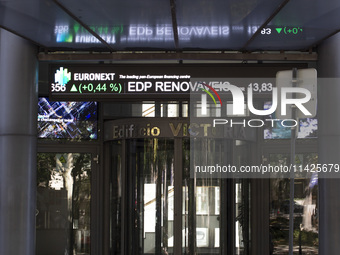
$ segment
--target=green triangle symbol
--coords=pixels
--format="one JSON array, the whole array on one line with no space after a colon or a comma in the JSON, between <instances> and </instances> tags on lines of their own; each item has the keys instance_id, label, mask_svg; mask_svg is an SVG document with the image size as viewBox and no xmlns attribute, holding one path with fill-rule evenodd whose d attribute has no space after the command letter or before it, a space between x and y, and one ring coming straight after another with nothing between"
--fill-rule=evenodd
<instances>
[{"instance_id":1,"label":"green triangle symbol","mask_svg":"<svg viewBox=\"0 0 340 255\"><path fill-rule=\"evenodd\" d=\"M77 23L73 26L75 33L77 33L80 27L81 26Z\"/></svg>"},{"instance_id":2,"label":"green triangle symbol","mask_svg":"<svg viewBox=\"0 0 340 255\"><path fill-rule=\"evenodd\" d=\"M280 35L280 33L282 30L282 28L276 28L276 30Z\"/></svg>"},{"instance_id":3,"label":"green triangle symbol","mask_svg":"<svg viewBox=\"0 0 340 255\"><path fill-rule=\"evenodd\" d=\"M78 92L78 91L75 85L73 85L70 91L71 92Z\"/></svg>"}]
</instances>

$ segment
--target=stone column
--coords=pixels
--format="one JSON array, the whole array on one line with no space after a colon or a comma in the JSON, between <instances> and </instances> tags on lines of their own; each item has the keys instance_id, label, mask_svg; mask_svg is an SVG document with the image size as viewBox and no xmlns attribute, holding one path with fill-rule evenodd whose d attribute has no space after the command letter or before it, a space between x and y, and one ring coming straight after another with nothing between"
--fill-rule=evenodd
<instances>
[{"instance_id":1,"label":"stone column","mask_svg":"<svg viewBox=\"0 0 340 255\"><path fill-rule=\"evenodd\" d=\"M318 129L319 136L318 145L319 163L340 163L340 82L333 82L325 84L319 84L318 89ZM319 254L323 255L334 254L338 254L340 250L340 244L339 240L340 234L340 219L339 215L340 209L340 179L336 178L319 179ZM322 78L340 78L340 32L327 40L319 47L318 76Z\"/></svg>"},{"instance_id":2,"label":"stone column","mask_svg":"<svg viewBox=\"0 0 340 255\"><path fill-rule=\"evenodd\" d=\"M26 255L35 255L35 224L36 202L36 134L37 126L36 122L37 118L37 68L36 47L25 40L5 30L0 29L0 254L13 255L17 254Z\"/></svg>"}]
</instances>

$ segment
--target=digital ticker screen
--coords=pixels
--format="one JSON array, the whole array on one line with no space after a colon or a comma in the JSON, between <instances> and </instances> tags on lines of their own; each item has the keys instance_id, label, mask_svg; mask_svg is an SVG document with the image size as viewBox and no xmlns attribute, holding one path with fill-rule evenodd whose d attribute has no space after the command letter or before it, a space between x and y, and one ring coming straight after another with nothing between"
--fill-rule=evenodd
<instances>
[{"instance_id":1,"label":"digital ticker screen","mask_svg":"<svg viewBox=\"0 0 340 255\"><path fill-rule=\"evenodd\" d=\"M177 65L153 65L149 64L141 65L122 65L100 64L96 65L86 64L62 64L58 65L50 65L49 72L49 86L50 98L54 100L78 100L89 101L137 99L148 99L153 100L157 98L169 100L178 99L184 99L189 100L191 93L201 93L202 82L211 83L224 81L235 85L239 87L248 87L255 83L261 84L271 82L267 79L273 79L278 71L285 67L274 65L255 66L253 65L242 66L236 65L232 66L228 65L197 65L193 64ZM254 92L257 96L261 94L268 94L270 91L255 90L254 86ZM288 65L285 69L292 69ZM220 91L223 92L220 88L215 88ZM238 80L231 80L234 78Z\"/></svg>"},{"instance_id":2,"label":"digital ticker screen","mask_svg":"<svg viewBox=\"0 0 340 255\"><path fill-rule=\"evenodd\" d=\"M62 66L52 67L50 71L50 96L54 98L63 97L90 98L125 98L137 96L143 97L146 95L156 94L167 97L175 93L183 93L190 92L190 87L189 82L191 76L184 73L174 73L163 70L144 70L138 67L122 68L117 66L113 67L109 65L97 66L89 66Z\"/></svg>"}]
</instances>

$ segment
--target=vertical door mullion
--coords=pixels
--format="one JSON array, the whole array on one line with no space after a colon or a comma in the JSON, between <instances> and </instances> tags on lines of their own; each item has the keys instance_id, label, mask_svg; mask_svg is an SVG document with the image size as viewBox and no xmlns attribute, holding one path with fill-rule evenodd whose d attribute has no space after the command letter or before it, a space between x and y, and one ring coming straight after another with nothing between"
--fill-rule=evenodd
<instances>
[{"instance_id":1,"label":"vertical door mullion","mask_svg":"<svg viewBox=\"0 0 340 255\"><path fill-rule=\"evenodd\" d=\"M174 198L174 247L173 254L180 255L182 254L182 207L183 201L182 203L183 196L182 192L183 192L182 184L183 172L183 140L179 138L175 138L174 141Z\"/></svg>"},{"instance_id":2,"label":"vertical door mullion","mask_svg":"<svg viewBox=\"0 0 340 255\"><path fill-rule=\"evenodd\" d=\"M127 205L128 207L127 200L128 196L127 195L127 190L126 186L127 178L127 167L126 160L127 162L126 153L126 140L122 140L122 162L121 183L121 192L122 190L121 199L121 246L122 254L129 254L128 251L128 238L127 240L128 234L128 224L126 224L128 219L126 217L128 210Z\"/></svg>"},{"instance_id":3,"label":"vertical door mullion","mask_svg":"<svg viewBox=\"0 0 340 255\"><path fill-rule=\"evenodd\" d=\"M95 254L98 252L107 255L110 253L110 244L112 243L114 252L116 248L112 242L110 233L113 228L110 218L112 213L111 210L112 210L111 203L110 184L113 178L112 177L113 173L112 172L113 167L111 158L112 152L111 152L113 144L107 142L104 146L104 157L100 158L104 160L104 166L105 172L104 170L102 176L99 175L100 172L98 170L99 181L96 188L97 191L100 191L100 194L96 196L96 200L101 201L101 195L103 199L103 206L99 206L99 208L103 208L103 213L102 211L103 219L101 222L102 226L100 227L103 231L102 236L99 232L97 237L98 246L101 247L100 242L101 235L103 240L101 250L93 250L91 254ZM96 210L96 211L99 216L101 212L100 209ZM103 186L103 189L99 188ZM99 219L101 217L96 217ZM91 249L92 251L92 244Z\"/></svg>"},{"instance_id":4,"label":"vertical door mullion","mask_svg":"<svg viewBox=\"0 0 340 255\"><path fill-rule=\"evenodd\" d=\"M162 192L161 185L162 187L162 168L161 161L159 153L160 140L159 140L155 138L154 141L154 146L158 146L155 148L153 148L153 151L157 152L157 154L153 156L157 158L154 161L154 166L156 169L156 177L157 175L156 182L156 217L156 235L155 240L156 254L162 254L161 244L162 232L161 222L162 220L161 216Z\"/></svg>"},{"instance_id":5,"label":"vertical door mullion","mask_svg":"<svg viewBox=\"0 0 340 255\"><path fill-rule=\"evenodd\" d=\"M221 179L220 198L220 248L221 246L220 254L229 254L227 249L228 239L227 228L228 220L227 216L228 214L228 209L227 202L229 199L227 193L228 195L227 184L227 179Z\"/></svg>"},{"instance_id":6,"label":"vertical door mullion","mask_svg":"<svg viewBox=\"0 0 340 255\"><path fill-rule=\"evenodd\" d=\"M189 176L188 183L188 231L186 234L188 237L188 254L196 254L197 250L196 249L196 199L196 176L194 171L194 176ZM190 141L190 158L193 155L191 152L195 149L197 145L197 141L194 141L193 145ZM203 146L202 141L202 140L199 141L199 146ZM195 159L189 158L191 159L189 160L194 160L196 163L197 161L196 157ZM191 171L190 167L189 166L189 171ZM204 151L204 149L201 150Z\"/></svg>"},{"instance_id":7,"label":"vertical door mullion","mask_svg":"<svg viewBox=\"0 0 340 255\"><path fill-rule=\"evenodd\" d=\"M231 255L235 254L235 183L234 179L227 179L227 230L227 254Z\"/></svg>"}]
</instances>

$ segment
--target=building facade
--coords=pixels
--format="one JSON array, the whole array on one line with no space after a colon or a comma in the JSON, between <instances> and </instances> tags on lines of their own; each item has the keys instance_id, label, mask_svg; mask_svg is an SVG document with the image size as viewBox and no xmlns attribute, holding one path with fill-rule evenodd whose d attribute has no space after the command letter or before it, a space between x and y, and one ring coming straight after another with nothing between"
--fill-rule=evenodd
<instances>
[{"instance_id":1,"label":"building facade","mask_svg":"<svg viewBox=\"0 0 340 255\"><path fill-rule=\"evenodd\" d=\"M248 63L191 64L181 63L161 64L156 60L144 64L101 63L97 61L79 63L38 61L36 47L6 30L0 30L0 105L2 120L0 126L1 161L0 254L287 254L289 249L307 251L311 254L336 254L338 233L337 214L339 203L336 195L338 190L337 179L319 179L313 175L296 175L293 184L287 176L274 178L215 177L192 175L192 160L201 166L214 162L237 167L266 164L282 166L292 164L290 131L279 126L264 125L250 130L241 124L219 136L207 122L200 123L193 119L202 116L202 97L197 100L179 89L176 93L172 83L176 75L190 76L191 85L194 79L226 79L230 78L249 79L263 78L274 79L277 71L316 67L320 77L338 77L338 34L321 44L318 62ZM305 167L320 163L338 163L337 101L338 87L334 86L318 87L318 117L299 121L300 130L295 145L294 164ZM90 74L75 88L66 95L51 92L51 83L57 70ZM122 89L119 82L96 85L90 73L105 73L105 80L109 75L105 68L112 70L131 83L130 90L119 95L107 94ZM225 107L216 108L212 102L208 103L206 118L218 118L229 115L230 102L227 98ZM253 97L256 108L267 107L271 100L271 94L263 93ZM157 78L145 78L140 85L134 76L149 76L164 76L158 79L160 92L148 91L148 87ZM252 115L246 112L244 116L235 117L235 122L241 123ZM290 199L293 186L294 199ZM289 244L293 232L293 245ZM86 71L78 71L85 67Z\"/></svg>"}]
</instances>

